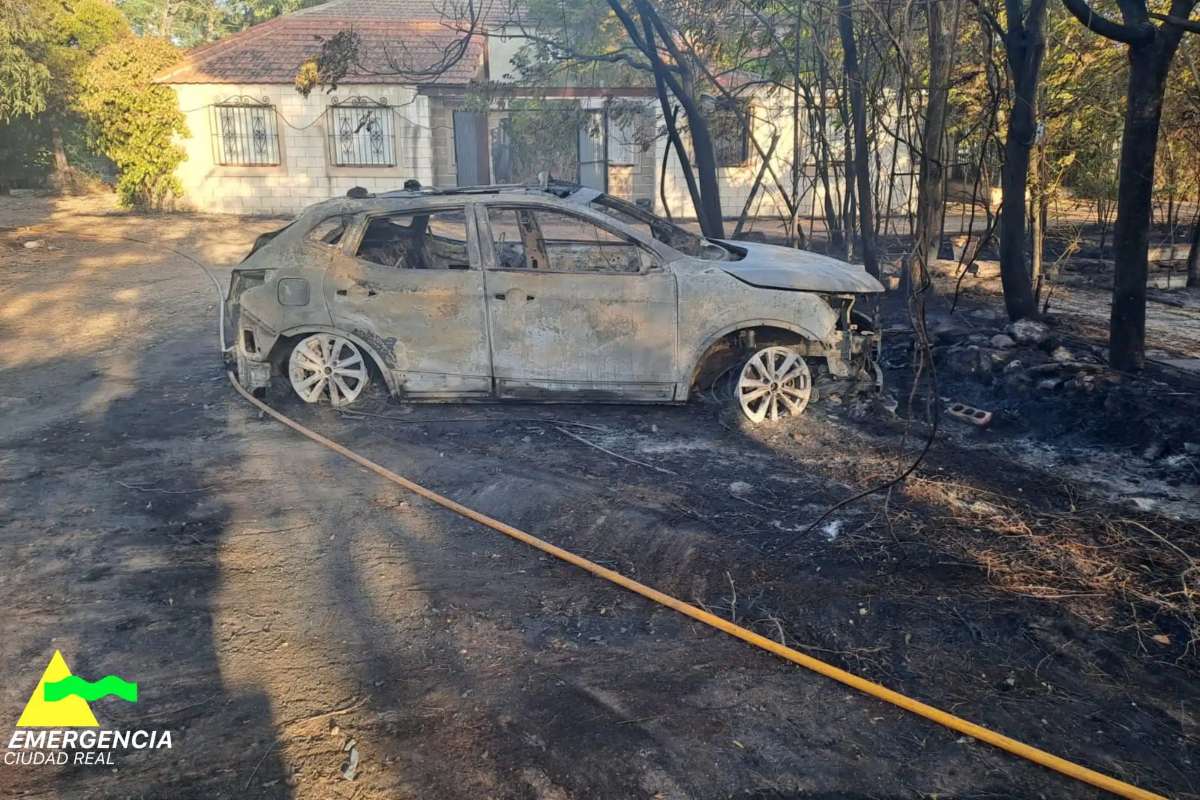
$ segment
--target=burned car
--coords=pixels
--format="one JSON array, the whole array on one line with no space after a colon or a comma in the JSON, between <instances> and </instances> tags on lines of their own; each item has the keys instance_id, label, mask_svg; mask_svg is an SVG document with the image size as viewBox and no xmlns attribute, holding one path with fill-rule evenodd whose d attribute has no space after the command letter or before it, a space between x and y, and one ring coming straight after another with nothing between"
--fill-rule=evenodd
<instances>
[{"instance_id":1,"label":"burned car","mask_svg":"<svg viewBox=\"0 0 1200 800\"><path fill-rule=\"evenodd\" d=\"M360 398L371 380L381 380L393 396L406 401L494 400L682 403L704 382L728 375L735 407L754 423L802 414L819 379L877 382L877 332L856 303L883 288L860 267L809 252L751 242L707 240L629 203L589 189L551 185L416 190L329 200L309 207L287 227L263 236L233 275L227 303L236 338L235 351L239 380L250 390L264 390L278 373L305 402L346 406Z\"/></svg>"}]
</instances>

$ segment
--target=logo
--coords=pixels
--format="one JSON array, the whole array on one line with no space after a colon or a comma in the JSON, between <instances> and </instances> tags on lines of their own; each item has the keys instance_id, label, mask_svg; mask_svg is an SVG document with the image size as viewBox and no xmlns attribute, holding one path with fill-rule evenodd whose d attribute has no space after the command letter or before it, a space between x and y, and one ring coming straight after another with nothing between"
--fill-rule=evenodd
<instances>
[{"instance_id":1,"label":"logo","mask_svg":"<svg viewBox=\"0 0 1200 800\"><path fill-rule=\"evenodd\" d=\"M116 765L115 753L122 750L171 749L171 730L116 730L102 728L89 704L113 697L131 704L138 702L138 684L116 675L107 675L93 682L72 673L62 653L56 649L19 718L2 759L5 765L75 764L80 765Z\"/></svg>"},{"instance_id":2,"label":"logo","mask_svg":"<svg viewBox=\"0 0 1200 800\"><path fill-rule=\"evenodd\" d=\"M56 650L17 722L17 727L67 728L72 727L97 728L99 724L88 703L112 695L131 703L137 703L137 685L114 675L109 675L94 683L87 681L72 673L60 651Z\"/></svg>"}]
</instances>

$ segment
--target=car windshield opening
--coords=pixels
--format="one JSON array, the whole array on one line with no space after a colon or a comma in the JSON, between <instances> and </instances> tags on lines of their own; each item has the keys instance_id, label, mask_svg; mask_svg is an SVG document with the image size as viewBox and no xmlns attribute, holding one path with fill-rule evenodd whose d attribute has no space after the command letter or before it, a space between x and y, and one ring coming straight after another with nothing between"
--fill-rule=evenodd
<instances>
[{"instance_id":1,"label":"car windshield opening","mask_svg":"<svg viewBox=\"0 0 1200 800\"><path fill-rule=\"evenodd\" d=\"M724 261L739 259L737 253L669 221L656 216L634 204L601 193L588 203L589 208L602 213L687 255L707 260Z\"/></svg>"}]
</instances>

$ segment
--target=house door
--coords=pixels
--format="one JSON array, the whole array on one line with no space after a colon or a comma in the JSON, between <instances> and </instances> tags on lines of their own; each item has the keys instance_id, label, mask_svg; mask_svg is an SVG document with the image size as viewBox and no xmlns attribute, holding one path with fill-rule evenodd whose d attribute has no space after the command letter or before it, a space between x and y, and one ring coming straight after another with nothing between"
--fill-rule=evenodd
<instances>
[{"instance_id":1,"label":"house door","mask_svg":"<svg viewBox=\"0 0 1200 800\"><path fill-rule=\"evenodd\" d=\"M383 368L390 369L402 394L413 399L489 395L491 391L491 370L484 302L484 286L471 205L387 213L366 218L360 242L350 251L336 254L327 273L324 291L336 328L352 333L372 345L384 360Z\"/></svg>"},{"instance_id":2,"label":"house door","mask_svg":"<svg viewBox=\"0 0 1200 800\"><path fill-rule=\"evenodd\" d=\"M486 210L485 265L485 280L496 394L501 397L529 399L624 400L671 400L674 394L676 346L677 298L674 274L659 266L654 256L636 243L579 215L545 208L492 206Z\"/></svg>"},{"instance_id":3,"label":"house door","mask_svg":"<svg viewBox=\"0 0 1200 800\"><path fill-rule=\"evenodd\" d=\"M601 110L585 112L579 131L579 151L578 182L582 186L604 192L608 191L607 170L607 153L605 112Z\"/></svg>"},{"instance_id":4,"label":"house door","mask_svg":"<svg viewBox=\"0 0 1200 800\"><path fill-rule=\"evenodd\" d=\"M453 120L455 155L457 173L456 178L458 186L476 186L489 184L491 180L489 172L487 115L483 113L453 111Z\"/></svg>"}]
</instances>

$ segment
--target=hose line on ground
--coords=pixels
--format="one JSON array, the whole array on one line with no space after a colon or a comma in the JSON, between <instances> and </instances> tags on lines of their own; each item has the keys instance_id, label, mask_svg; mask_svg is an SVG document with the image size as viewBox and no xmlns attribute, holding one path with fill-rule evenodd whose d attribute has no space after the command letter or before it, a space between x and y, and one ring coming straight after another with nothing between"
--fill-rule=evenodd
<instances>
[{"instance_id":1,"label":"hose line on ground","mask_svg":"<svg viewBox=\"0 0 1200 800\"><path fill-rule=\"evenodd\" d=\"M227 372L230 381L239 394L262 412L311 440L328 448L379 476L455 513L528 545L650 600L812 671L958 732L1090 785L1131 800L1167 800L1161 796L1087 768L983 727L894 691L786 646L639 582L450 499L381 466L293 420L254 397L239 384L232 372Z\"/></svg>"}]
</instances>

